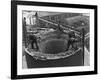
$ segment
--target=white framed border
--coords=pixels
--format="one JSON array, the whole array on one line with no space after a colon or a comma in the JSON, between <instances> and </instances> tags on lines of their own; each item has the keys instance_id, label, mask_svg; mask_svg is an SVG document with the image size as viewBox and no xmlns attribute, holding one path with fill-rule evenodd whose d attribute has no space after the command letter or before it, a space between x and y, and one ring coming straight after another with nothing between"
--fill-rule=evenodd
<instances>
[{"instance_id":1,"label":"white framed border","mask_svg":"<svg viewBox=\"0 0 100 80\"><path fill-rule=\"evenodd\" d=\"M17 5L17 75L23 75L34 74L32 75L37 74L43 74L52 73L56 73L71 72L79 72L90 71L94 71L94 10L92 9L88 9L72 8L65 8L55 7L39 6L33 6L21 5ZM89 13L90 15L90 66L84 66L68 67L64 67L48 68L40 68L24 69L22 67L22 10L26 10L37 11L50 11L54 12L52 11L57 12L69 12L73 13L71 12L76 13Z\"/></svg>"}]
</instances>

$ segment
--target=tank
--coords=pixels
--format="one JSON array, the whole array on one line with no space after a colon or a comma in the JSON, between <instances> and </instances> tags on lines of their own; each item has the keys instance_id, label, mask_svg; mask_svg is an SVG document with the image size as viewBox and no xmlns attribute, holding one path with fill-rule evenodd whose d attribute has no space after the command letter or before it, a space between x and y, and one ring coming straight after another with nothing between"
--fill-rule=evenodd
<instances>
[{"instance_id":1,"label":"tank","mask_svg":"<svg viewBox=\"0 0 100 80\"><path fill-rule=\"evenodd\" d=\"M83 59L84 61L83 56L83 52L79 47L77 50L69 49L68 48L69 35L68 34L56 31L52 32L46 34L42 34L40 39L38 41L39 51L29 50L31 49L27 48L25 50L26 59L28 67L29 68L38 68L53 67L57 67L72 66L82 66L84 65L83 61L84 63Z\"/></svg>"}]
</instances>

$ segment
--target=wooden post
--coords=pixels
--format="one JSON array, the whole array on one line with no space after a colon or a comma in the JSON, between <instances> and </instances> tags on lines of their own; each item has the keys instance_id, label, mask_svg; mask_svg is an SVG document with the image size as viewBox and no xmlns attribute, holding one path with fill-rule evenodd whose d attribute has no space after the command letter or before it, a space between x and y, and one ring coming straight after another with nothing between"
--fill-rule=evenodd
<instances>
[{"instance_id":1,"label":"wooden post","mask_svg":"<svg viewBox=\"0 0 100 80\"><path fill-rule=\"evenodd\" d=\"M84 27L82 30L82 40L83 52L82 50L83 54L83 67L84 65L84 55L85 57L84 52L84 33L85 35L84 31Z\"/></svg>"}]
</instances>

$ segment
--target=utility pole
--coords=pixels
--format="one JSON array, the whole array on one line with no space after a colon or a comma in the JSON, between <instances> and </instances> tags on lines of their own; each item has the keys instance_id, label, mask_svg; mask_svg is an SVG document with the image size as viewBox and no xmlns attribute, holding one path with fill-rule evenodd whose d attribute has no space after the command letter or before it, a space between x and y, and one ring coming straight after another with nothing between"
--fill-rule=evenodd
<instances>
[{"instance_id":1,"label":"utility pole","mask_svg":"<svg viewBox=\"0 0 100 80\"><path fill-rule=\"evenodd\" d=\"M82 28L82 46L83 50L82 48L83 56L83 67L84 65L84 55L85 57L84 52L84 28Z\"/></svg>"}]
</instances>

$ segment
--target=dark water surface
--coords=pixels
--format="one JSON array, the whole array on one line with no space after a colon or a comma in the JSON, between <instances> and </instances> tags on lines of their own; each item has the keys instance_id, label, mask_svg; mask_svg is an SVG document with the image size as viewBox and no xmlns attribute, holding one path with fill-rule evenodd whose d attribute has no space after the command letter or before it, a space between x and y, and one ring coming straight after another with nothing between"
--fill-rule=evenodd
<instances>
[{"instance_id":1,"label":"dark water surface","mask_svg":"<svg viewBox=\"0 0 100 80\"><path fill-rule=\"evenodd\" d=\"M56 40L58 39L51 39L53 40L48 40L44 45L43 47L42 45L42 51L43 53L56 54L61 52L65 52L67 48L67 41L63 40L58 40L60 39Z\"/></svg>"}]
</instances>

